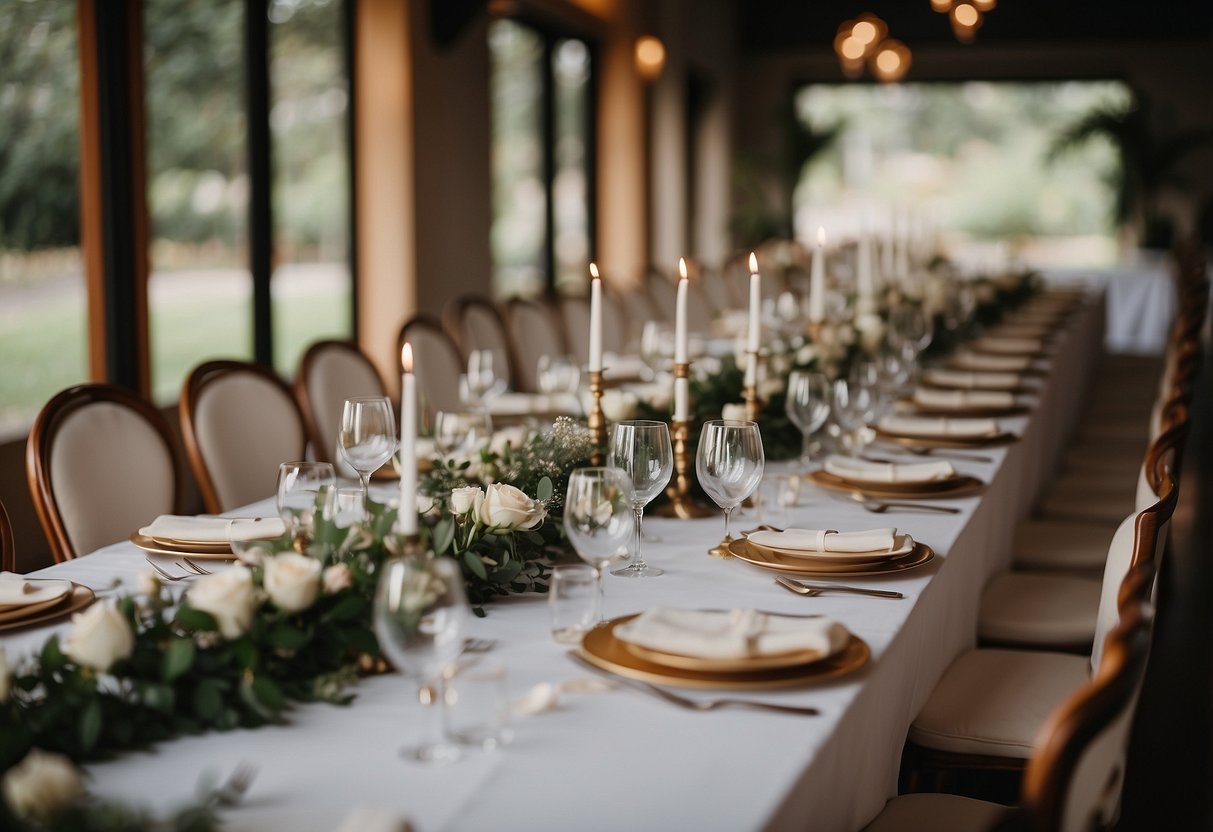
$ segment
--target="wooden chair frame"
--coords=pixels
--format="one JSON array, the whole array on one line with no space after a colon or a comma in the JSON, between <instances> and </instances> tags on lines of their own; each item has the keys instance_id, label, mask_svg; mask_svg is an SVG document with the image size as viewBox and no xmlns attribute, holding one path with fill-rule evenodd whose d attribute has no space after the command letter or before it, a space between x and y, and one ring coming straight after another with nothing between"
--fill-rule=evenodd
<instances>
[{"instance_id":1,"label":"wooden chair frame","mask_svg":"<svg viewBox=\"0 0 1213 832\"><path fill-rule=\"evenodd\" d=\"M210 470L202 450L198 443L195 422L196 409L201 396L207 388L217 380L225 378L234 373L247 373L278 388L295 409L305 444L299 451L300 459L306 450L306 441L309 436L305 420L290 386L274 372L258 364L235 360L216 360L204 363L194 368L186 378L182 389L179 414L183 441L190 466L197 482L207 512L218 515L223 509Z\"/></svg>"},{"instance_id":2,"label":"wooden chair frame","mask_svg":"<svg viewBox=\"0 0 1213 832\"><path fill-rule=\"evenodd\" d=\"M11 522L5 507L0 502L0 569L6 572L16 572L15 546Z\"/></svg>"},{"instance_id":3,"label":"wooden chair frame","mask_svg":"<svg viewBox=\"0 0 1213 832\"><path fill-rule=\"evenodd\" d=\"M372 372L378 383L381 396L388 396L387 388L374 365L355 343L349 341L333 340L322 340L309 346L302 357L292 386L295 400L303 420L306 434L316 461L334 463L331 451L334 438L322 436L309 394L309 382L314 364L324 352L335 350L347 352L365 362Z\"/></svg>"},{"instance_id":4,"label":"wooden chair frame","mask_svg":"<svg viewBox=\"0 0 1213 832\"><path fill-rule=\"evenodd\" d=\"M466 363L466 356L456 341L437 319L432 316L424 314L417 314L405 322L398 333L396 345L396 361L397 367L403 374L403 366L401 353L403 346L409 339L408 332L422 329L427 330L438 335L448 343L461 366Z\"/></svg>"},{"instance_id":5,"label":"wooden chair frame","mask_svg":"<svg viewBox=\"0 0 1213 832\"><path fill-rule=\"evenodd\" d=\"M173 466L173 511L180 514L183 496L181 464L169 425L163 416L152 404L121 387L109 384L86 384L72 387L58 393L45 405L34 422L27 445L26 459L27 477L37 516L47 538L55 561L62 562L79 557L70 539L55 497L51 471L51 455L55 438L64 418L83 407L104 402L128 408L150 425L163 441Z\"/></svg>"}]
</instances>

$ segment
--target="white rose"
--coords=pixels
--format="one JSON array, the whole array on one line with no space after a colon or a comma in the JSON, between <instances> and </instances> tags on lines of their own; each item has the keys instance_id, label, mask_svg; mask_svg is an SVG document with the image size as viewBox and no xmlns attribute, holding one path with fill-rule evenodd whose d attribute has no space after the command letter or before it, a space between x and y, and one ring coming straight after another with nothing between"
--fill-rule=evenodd
<instances>
[{"instance_id":1,"label":"white rose","mask_svg":"<svg viewBox=\"0 0 1213 832\"><path fill-rule=\"evenodd\" d=\"M773 396L784 392L785 380L782 375L762 380L757 386L757 392L760 399L764 400L768 400Z\"/></svg>"},{"instance_id":2,"label":"white rose","mask_svg":"<svg viewBox=\"0 0 1213 832\"><path fill-rule=\"evenodd\" d=\"M796 362L802 366L809 365L820 358L821 350L813 345L807 345L800 348L796 354Z\"/></svg>"},{"instance_id":3,"label":"white rose","mask_svg":"<svg viewBox=\"0 0 1213 832\"><path fill-rule=\"evenodd\" d=\"M283 552L265 561L263 584L270 599L280 610L292 613L304 611L314 603L320 588L321 564L317 559L293 552Z\"/></svg>"},{"instance_id":4,"label":"white rose","mask_svg":"<svg viewBox=\"0 0 1213 832\"><path fill-rule=\"evenodd\" d=\"M223 637L229 640L237 639L246 632L253 618L255 602L252 574L247 568L240 566L207 576L200 577L187 592L186 599L191 606L213 616Z\"/></svg>"},{"instance_id":5,"label":"white rose","mask_svg":"<svg viewBox=\"0 0 1213 832\"><path fill-rule=\"evenodd\" d=\"M74 615L72 629L62 646L62 652L78 664L102 672L107 671L114 662L128 657L132 654L134 646L134 636L127 618L119 612L114 602L102 602L89 607L85 612Z\"/></svg>"},{"instance_id":6,"label":"white rose","mask_svg":"<svg viewBox=\"0 0 1213 832\"><path fill-rule=\"evenodd\" d=\"M16 815L27 818L46 819L62 808L69 806L84 795L83 783L77 769L66 756L32 748L22 761L7 772L3 780L3 793L8 806Z\"/></svg>"},{"instance_id":7,"label":"white rose","mask_svg":"<svg viewBox=\"0 0 1213 832\"><path fill-rule=\"evenodd\" d=\"M11 690L11 686L12 672L7 658L7 654L4 648L0 647L0 703L7 702L10 696Z\"/></svg>"},{"instance_id":8,"label":"white rose","mask_svg":"<svg viewBox=\"0 0 1213 832\"><path fill-rule=\"evenodd\" d=\"M462 516L472 512L478 514L483 503L485 494L484 490L475 486L459 487L452 490L450 498L451 511L456 515Z\"/></svg>"},{"instance_id":9,"label":"white rose","mask_svg":"<svg viewBox=\"0 0 1213 832\"><path fill-rule=\"evenodd\" d=\"M322 581L324 594L331 595L337 593L352 586L353 582L352 574L348 566L343 563L337 563L326 568L323 573Z\"/></svg>"},{"instance_id":10,"label":"white rose","mask_svg":"<svg viewBox=\"0 0 1213 832\"><path fill-rule=\"evenodd\" d=\"M243 564L249 567L258 567L272 554L272 550L266 545L251 545L247 546L241 546L234 548L236 558Z\"/></svg>"},{"instance_id":11,"label":"white rose","mask_svg":"<svg viewBox=\"0 0 1213 832\"><path fill-rule=\"evenodd\" d=\"M727 421L747 421L746 405L742 403L731 403L724 405L722 409L721 418Z\"/></svg>"},{"instance_id":12,"label":"white rose","mask_svg":"<svg viewBox=\"0 0 1213 832\"><path fill-rule=\"evenodd\" d=\"M158 577L154 572L146 571L140 574L137 579L136 590L139 595L151 597L156 597L160 594L161 585Z\"/></svg>"},{"instance_id":13,"label":"white rose","mask_svg":"<svg viewBox=\"0 0 1213 832\"><path fill-rule=\"evenodd\" d=\"M480 511L481 519L485 526L506 529L531 529L538 525L546 515L546 510L540 502L532 499L519 489L507 484L495 483L488 486Z\"/></svg>"},{"instance_id":14,"label":"white rose","mask_svg":"<svg viewBox=\"0 0 1213 832\"><path fill-rule=\"evenodd\" d=\"M611 389L604 392L601 401L603 413L606 419L611 422L623 421L634 417L638 401L637 397L630 392L617 389Z\"/></svg>"}]
</instances>

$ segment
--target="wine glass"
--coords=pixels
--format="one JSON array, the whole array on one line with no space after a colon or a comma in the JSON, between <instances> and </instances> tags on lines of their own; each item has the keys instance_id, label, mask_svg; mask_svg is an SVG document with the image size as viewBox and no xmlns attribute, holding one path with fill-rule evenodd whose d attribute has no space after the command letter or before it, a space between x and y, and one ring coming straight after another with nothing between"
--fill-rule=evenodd
<instances>
[{"instance_id":1,"label":"wine glass","mask_svg":"<svg viewBox=\"0 0 1213 832\"><path fill-rule=\"evenodd\" d=\"M303 551L306 547L311 531L314 512L319 508L318 501L323 489L336 485L336 476L333 466L328 463L301 461L282 463L279 467L276 498L278 512L283 521L297 551Z\"/></svg>"},{"instance_id":2,"label":"wine glass","mask_svg":"<svg viewBox=\"0 0 1213 832\"><path fill-rule=\"evenodd\" d=\"M830 409L830 390L829 383L824 374L799 370L795 370L789 375L785 401L785 410L790 420L795 424L802 434L802 450L800 461L803 468L807 469L811 461L811 435L822 427L829 415Z\"/></svg>"},{"instance_id":3,"label":"wine glass","mask_svg":"<svg viewBox=\"0 0 1213 832\"><path fill-rule=\"evenodd\" d=\"M490 443L492 436L492 421L490 415L483 410L471 411L440 411L435 415L434 437L437 447L445 456L460 459L470 459Z\"/></svg>"},{"instance_id":4,"label":"wine glass","mask_svg":"<svg viewBox=\"0 0 1213 832\"><path fill-rule=\"evenodd\" d=\"M765 458L761 436L757 423L748 421L711 420L704 424L701 432L696 461L696 470L699 483L725 514L725 534L720 544L709 552L715 556L728 557L727 547L732 541L730 530L731 512L756 489L763 476Z\"/></svg>"},{"instance_id":5,"label":"wine glass","mask_svg":"<svg viewBox=\"0 0 1213 832\"><path fill-rule=\"evenodd\" d=\"M674 352L674 332L668 325L657 321L649 321L644 324L641 335L640 353L647 369L644 377L650 381L656 378L659 373L669 370L671 365Z\"/></svg>"},{"instance_id":6,"label":"wine glass","mask_svg":"<svg viewBox=\"0 0 1213 832\"><path fill-rule=\"evenodd\" d=\"M469 354L466 373L461 379L461 398L467 404L474 407L484 407L494 398L504 392L507 386L506 378L499 376L494 367L494 354L491 349L472 350Z\"/></svg>"},{"instance_id":7,"label":"wine glass","mask_svg":"<svg viewBox=\"0 0 1213 832\"><path fill-rule=\"evenodd\" d=\"M538 372L537 376L540 393L549 397L576 398L580 385L580 370L577 365L564 356L558 355L544 355L539 357L537 368Z\"/></svg>"},{"instance_id":8,"label":"wine glass","mask_svg":"<svg viewBox=\"0 0 1213 832\"><path fill-rule=\"evenodd\" d=\"M644 507L667 487L673 471L672 443L666 423L646 420L618 421L614 426L609 449L609 460L613 466L622 470L631 478L633 489L632 504L635 516L634 547L631 563L611 574L626 577L654 577L662 575L664 571L645 563L642 552L642 524Z\"/></svg>"},{"instance_id":9,"label":"wine glass","mask_svg":"<svg viewBox=\"0 0 1213 832\"><path fill-rule=\"evenodd\" d=\"M421 762L436 764L450 762L458 758L460 749L446 738L442 718L442 678L461 653L470 610L464 592L462 575L456 563L449 558L419 559L393 559L384 565L374 604L374 627L381 648L396 670L417 682L419 700L431 710L429 737L419 744L401 749L402 756Z\"/></svg>"},{"instance_id":10,"label":"wine glass","mask_svg":"<svg viewBox=\"0 0 1213 832\"><path fill-rule=\"evenodd\" d=\"M875 386L864 382L861 377L850 379L839 379L834 382L833 397L833 411L835 419L842 431L847 442L849 455L857 456L866 442L867 425L875 418L878 407Z\"/></svg>"},{"instance_id":11,"label":"wine glass","mask_svg":"<svg viewBox=\"0 0 1213 832\"><path fill-rule=\"evenodd\" d=\"M344 401L338 444L341 453L347 464L357 472L361 484L364 506L367 502L371 474L391 459L396 450L397 434L391 403L386 397L355 397Z\"/></svg>"},{"instance_id":12,"label":"wine glass","mask_svg":"<svg viewBox=\"0 0 1213 832\"><path fill-rule=\"evenodd\" d=\"M624 471L610 467L577 468L570 474L563 513L564 528L567 536L580 558L593 566L597 572L598 591L601 597L604 571L610 564L628 559L628 542L634 536L635 523L632 481Z\"/></svg>"}]
</instances>

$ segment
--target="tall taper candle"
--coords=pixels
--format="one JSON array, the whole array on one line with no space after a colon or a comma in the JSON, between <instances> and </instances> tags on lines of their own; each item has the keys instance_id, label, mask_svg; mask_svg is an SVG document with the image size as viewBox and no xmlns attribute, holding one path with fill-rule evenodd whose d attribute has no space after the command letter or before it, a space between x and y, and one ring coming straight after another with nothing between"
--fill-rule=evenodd
<instances>
[{"instance_id":1,"label":"tall taper candle","mask_svg":"<svg viewBox=\"0 0 1213 832\"><path fill-rule=\"evenodd\" d=\"M687 304L688 280L687 266L684 258L679 258L680 278L677 291L675 325L675 365L685 365L688 361ZM681 421L689 420L689 379L676 373L674 383L674 406L673 419Z\"/></svg>"},{"instance_id":2,"label":"tall taper candle","mask_svg":"<svg viewBox=\"0 0 1213 832\"><path fill-rule=\"evenodd\" d=\"M751 251L749 263L751 273L749 303L749 319L747 343L747 360L744 383L748 388L757 384L757 361L760 344L761 279L758 269L756 255Z\"/></svg>"},{"instance_id":3,"label":"tall taper candle","mask_svg":"<svg viewBox=\"0 0 1213 832\"><path fill-rule=\"evenodd\" d=\"M817 244L813 257L811 269L808 318L811 323L819 323L823 321L825 316L825 244L826 240L824 228L819 226L817 236Z\"/></svg>"},{"instance_id":4,"label":"tall taper candle","mask_svg":"<svg viewBox=\"0 0 1213 832\"><path fill-rule=\"evenodd\" d=\"M602 368L602 334L601 281L596 264L591 262L589 268L592 276L590 300L590 320L588 368L590 372L600 372Z\"/></svg>"},{"instance_id":5,"label":"tall taper candle","mask_svg":"<svg viewBox=\"0 0 1213 832\"><path fill-rule=\"evenodd\" d=\"M411 344L404 343L401 355L403 369L401 403L401 449L400 504L398 516L398 527L403 535L416 535L418 531L417 502L417 469L416 450L417 422L415 377L413 373L413 358Z\"/></svg>"}]
</instances>

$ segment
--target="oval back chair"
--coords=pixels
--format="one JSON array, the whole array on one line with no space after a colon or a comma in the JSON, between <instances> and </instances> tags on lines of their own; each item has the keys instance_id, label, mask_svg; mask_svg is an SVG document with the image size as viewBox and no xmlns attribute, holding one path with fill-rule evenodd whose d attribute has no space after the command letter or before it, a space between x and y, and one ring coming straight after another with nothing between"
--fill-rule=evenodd
<instances>
[{"instance_id":1,"label":"oval back chair","mask_svg":"<svg viewBox=\"0 0 1213 832\"><path fill-rule=\"evenodd\" d=\"M221 359L197 366L187 377L183 387L180 411L181 427L187 455L208 513L221 513L274 495L279 464L304 458L307 436L301 412L288 385L272 371L253 363Z\"/></svg>"},{"instance_id":2,"label":"oval back chair","mask_svg":"<svg viewBox=\"0 0 1213 832\"><path fill-rule=\"evenodd\" d=\"M586 297L574 296L562 296L557 300L565 342L568 346L569 354L580 367L586 367L589 359L589 334L590 302ZM611 347L607 345L607 335L608 331L606 305L604 301L602 310L603 324L603 351L610 351Z\"/></svg>"},{"instance_id":3,"label":"oval back chair","mask_svg":"<svg viewBox=\"0 0 1213 832\"><path fill-rule=\"evenodd\" d=\"M516 357L513 352L507 326L500 310L489 298L477 295L463 295L449 301L443 309L443 326L464 358L476 351L489 351L492 355L495 378L504 379L511 388L516 384L518 377Z\"/></svg>"},{"instance_id":4,"label":"oval back chair","mask_svg":"<svg viewBox=\"0 0 1213 832\"><path fill-rule=\"evenodd\" d=\"M404 324L397 338L397 356L406 342L411 345L414 358L413 370L418 388L420 417L424 426L432 425L435 412L445 410L458 410L462 408L459 385L464 366L461 354L449 335L434 318L418 314Z\"/></svg>"},{"instance_id":5,"label":"oval back chair","mask_svg":"<svg viewBox=\"0 0 1213 832\"><path fill-rule=\"evenodd\" d=\"M2 503L0 503L0 570L7 572L16 572L16 566L15 547L11 523L8 515Z\"/></svg>"},{"instance_id":6,"label":"oval back chair","mask_svg":"<svg viewBox=\"0 0 1213 832\"><path fill-rule=\"evenodd\" d=\"M153 405L123 388L106 384L87 384L66 389L52 398L37 416L28 439L26 459L27 475L35 508L56 562L61 562L121 540L162 513L180 513L182 493L178 455L166 420Z\"/></svg>"},{"instance_id":7,"label":"oval back chair","mask_svg":"<svg viewBox=\"0 0 1213 832\"><path fill-rule=\"evenodd\" d=\"M603 347L604 351L622 355L627 351L629 338L631 334L631 324L626 306L618 294L605 288L602 294L603 340ZM585 336L588 340L588 331Z\"/></svg>"},{"instance_id":8,"label":"oval back chair","mask_svg":"<svg viewBox=\"0 0 1213 832\"><path fill-rule=\"evenodd\" d=\"M313 456L320 461L340 463L336 447L345 399L362 396L388 396L387 390L373 363L353 342L326 340L311 345L303 355L294 382L294 394L302 414Z\"/></svg>"},{"instance_id":9,"label":"oval back chair","mask_svg":"<svg viewBox=\"0 0 1213 832\"><path fill-rule=\"evenodd\" d=\"M526 392L539 392L538 371L539 359L544 356L564 356L568 351L556 315L548 303L516 298L510 300L507 307L507 315L517 363L518 375L515 380L517 389Z\"/></svg>"}]
</instances>

